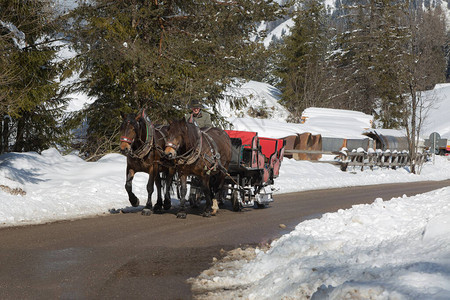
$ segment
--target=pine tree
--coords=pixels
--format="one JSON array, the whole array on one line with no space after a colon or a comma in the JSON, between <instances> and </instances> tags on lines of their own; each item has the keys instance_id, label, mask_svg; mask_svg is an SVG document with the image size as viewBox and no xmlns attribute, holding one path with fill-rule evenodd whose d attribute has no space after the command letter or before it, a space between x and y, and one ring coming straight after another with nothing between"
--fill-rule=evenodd
<instances>
[{"instance_id":1,"label":"pine tree","mask_svg":"<svg viewBox=\"0 0 450 300\"><path fill-rule=\"evenodd\" d=\"M374 70L376 56L380 49L378 31L379 17L375 8L376 4L372 1L356 1L343 6L339 18L335 20L337 29L334 50L330 58L330 78L332 78L330 86L329 94L335 93L332 96L332 106L336 108L342 108L360 111L371 114L375 111L376 85L377 75Z\"/></svg>"},{"instance_id":2,"label":"pine tree","mask_svg":"<svg viewBox=\"0 0 450 300\"><path fill-rule=\"evenodd\" d=\"M55 17L50 15L46 1L0 1L0 38L1 58L0 63L2 78L0 78L0 111L2 117L6 115L11 122L3 128L3 145L2 150L8 150L8 144L13 144L12 149L16 151L40 151L59 144L66 136L66 132L59 122L62 116L65 100L59 92L59 86L57 79L59 70L55 58L57 48L50 39L55 30L53 22Z\"/></svg>"},{"instance_id":3,"label":"pine tree","mask_svg":"<svg viewBox=\"0 0 450 300\"><path fill-rule=\"evenodd\" d=\"M328 49L326 13L322 3L314 0L304 2L302 6L295 11L295 24L291 31L291 35L285 39L283 48L281 50L282 57L276 73L281 79L279 86L282 92L282 97L281 102L290 110L292 121L299 121L302 111L306 108L312 106L323 106L325 101L323 94L324 87L326 83L325 70L326 66L325 61Z\"/></svg>"},{"instance_id":4,"label":"pine tree","mask_svg":"<svg viewBox=\"0 0 450 300\"><path fill-rule=\"evenodd\" d=\"M120 122L120 112L135 111L140 108L147 107L147 112L154 122L163 122L168 119L181 116L185 111L186 104L192 99L198 99L215 110L216 103L223 97L223 90L237 77L244 77L251 73L254 53L263 50L251 37L257 35L256 26L259 21L270 19L277 12L277 7L271 0L219 1L209 1L175 0L170 1L146 0L133 0L123 1L101 0L81 7L71 16L75 21L73 36L76 48L80 54L77 58L83 72L80 88L88 92L96 101L82 113L87 119L89 125L86 152L92 153L97 152L102 153L110 151L115 147L109 141L113 140Z\"/></svg>"},{"instance_id":5,"label":"pine tree","mask_svg":"<svg viewBox=\"0 0 450 300\"><path fill-rule=\"evenodd\" d=\"M374 72L377 78L374 82L377 93L378 103L376 118L380 121L384 128L400 128L402 124L403 109L403 105L402 92L403 94L402 79L405 74L404 62L405 58L405 45L409 36L402 23L403 16L407 5L404 1L400 2L394 2L386 0L379 0L374 7L378 15L376 36L379 49L374 58Z\"/></svg>"}]
</instances>

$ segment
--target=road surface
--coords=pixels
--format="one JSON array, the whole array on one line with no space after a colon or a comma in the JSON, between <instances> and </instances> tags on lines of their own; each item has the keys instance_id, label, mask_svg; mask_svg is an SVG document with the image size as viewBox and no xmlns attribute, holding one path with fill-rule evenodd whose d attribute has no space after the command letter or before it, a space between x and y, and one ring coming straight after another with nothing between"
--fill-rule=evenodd
<instances>
[{"instance_id":1,"label":"road surface","mask_svg":"<svg viewBox=\"0 0 450 300\"><path fill-rule=\"evenodd\" d=\"M223 252L242 246L266 243L290 231L302 220L317 217L326 212L332 212L362 203L372 203L378 196L385 200L405 194L409 196L450 185L450 180L438 182L424 182L334 189L277 195L271 206L265 209L245 209L241 212L232 212L230 207L221 210L217 217L204 218L194 212L184 220L174 218L175 209L163 215L142 216L138 213L117 214L48 224L0 229L0 299L181 299L191 299L192 295L186 279L196 276L211 265L213 257L220 258Z\"/></svg>"}]
</instances>

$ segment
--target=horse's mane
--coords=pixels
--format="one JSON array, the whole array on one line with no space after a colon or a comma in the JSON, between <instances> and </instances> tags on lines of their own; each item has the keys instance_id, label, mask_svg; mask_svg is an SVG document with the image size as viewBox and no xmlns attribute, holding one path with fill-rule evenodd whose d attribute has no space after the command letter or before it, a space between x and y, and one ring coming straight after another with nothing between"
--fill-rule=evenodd
<instances>
[{"instance_id":1,"label":"horse's mane","mask_svg":"<svg viewBox=\"0 0 450 300\"><path fill-rule=\"evenodd\" d=\"M199 143L198 139L197 126L191 123L188 123L183 117L182 119L174 121L174 124L181 134L186 148L185 151L188 151L193 148L197 147L198 143Z\"/></svg>"},{"instance_id":2,"label":"horse's mane","mask_svg":"<svg viewBox=\"0 0 450 300\"><path fill-rule=\"evenodd\" d=\"M199 139L197 126L191 123L189 123L185 121L186 125L188 139L189 143L190 143L189 148L197 147L198 143L199 143Z\"/></svg>"}]
</instances>

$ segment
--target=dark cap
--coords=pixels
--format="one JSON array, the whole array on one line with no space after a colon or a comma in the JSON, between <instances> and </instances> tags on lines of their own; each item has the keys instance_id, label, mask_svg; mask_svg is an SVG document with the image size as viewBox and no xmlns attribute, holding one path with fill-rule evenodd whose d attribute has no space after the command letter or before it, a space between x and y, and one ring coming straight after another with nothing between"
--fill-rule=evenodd
<instances>
[{"instance_id":1,"label":"dark cap","mask_svg":"<svg viewBox=\"0 0 450 300\"><path fill-rule=\"evenodd\" d=\"M204 108L204 106L197 100L191 100L189 106L189 108L193 109L194 108Z\"/></svg>"}]
</instances>

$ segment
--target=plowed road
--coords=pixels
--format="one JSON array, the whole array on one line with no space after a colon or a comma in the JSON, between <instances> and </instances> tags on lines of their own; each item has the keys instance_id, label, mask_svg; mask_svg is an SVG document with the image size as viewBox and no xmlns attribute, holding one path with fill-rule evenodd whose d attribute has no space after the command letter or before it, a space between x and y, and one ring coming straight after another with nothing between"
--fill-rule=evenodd
<instances>
[{"instance_id":1,"label":"plowed road","mask_svg":"<svg viewBox=\"0 0 450 300\"><path fill-rule=\"evenodd\" d=\"M229 250L244 245L265 243L290 231L302 220L319 216L323 213L348 208L355 204L370 203L379 196L386 200L396 196L413 195L450 185L450 180L438 182L428 182L336 189L277 195L271 206L265 209L249 209L236 213L227 208L221 210L217 217L206 218L190 213L185 221L174 217L174 210L162 215L143 216L139 213L117 214L99 217L41 225L0 229L0 299L165 299L188 299L192 297L189 286L185 281L209 267L213 257L220 257L220 249ZM286 228L282 229L279 224L286 224Z\"/></svg>"}]
</instances>

